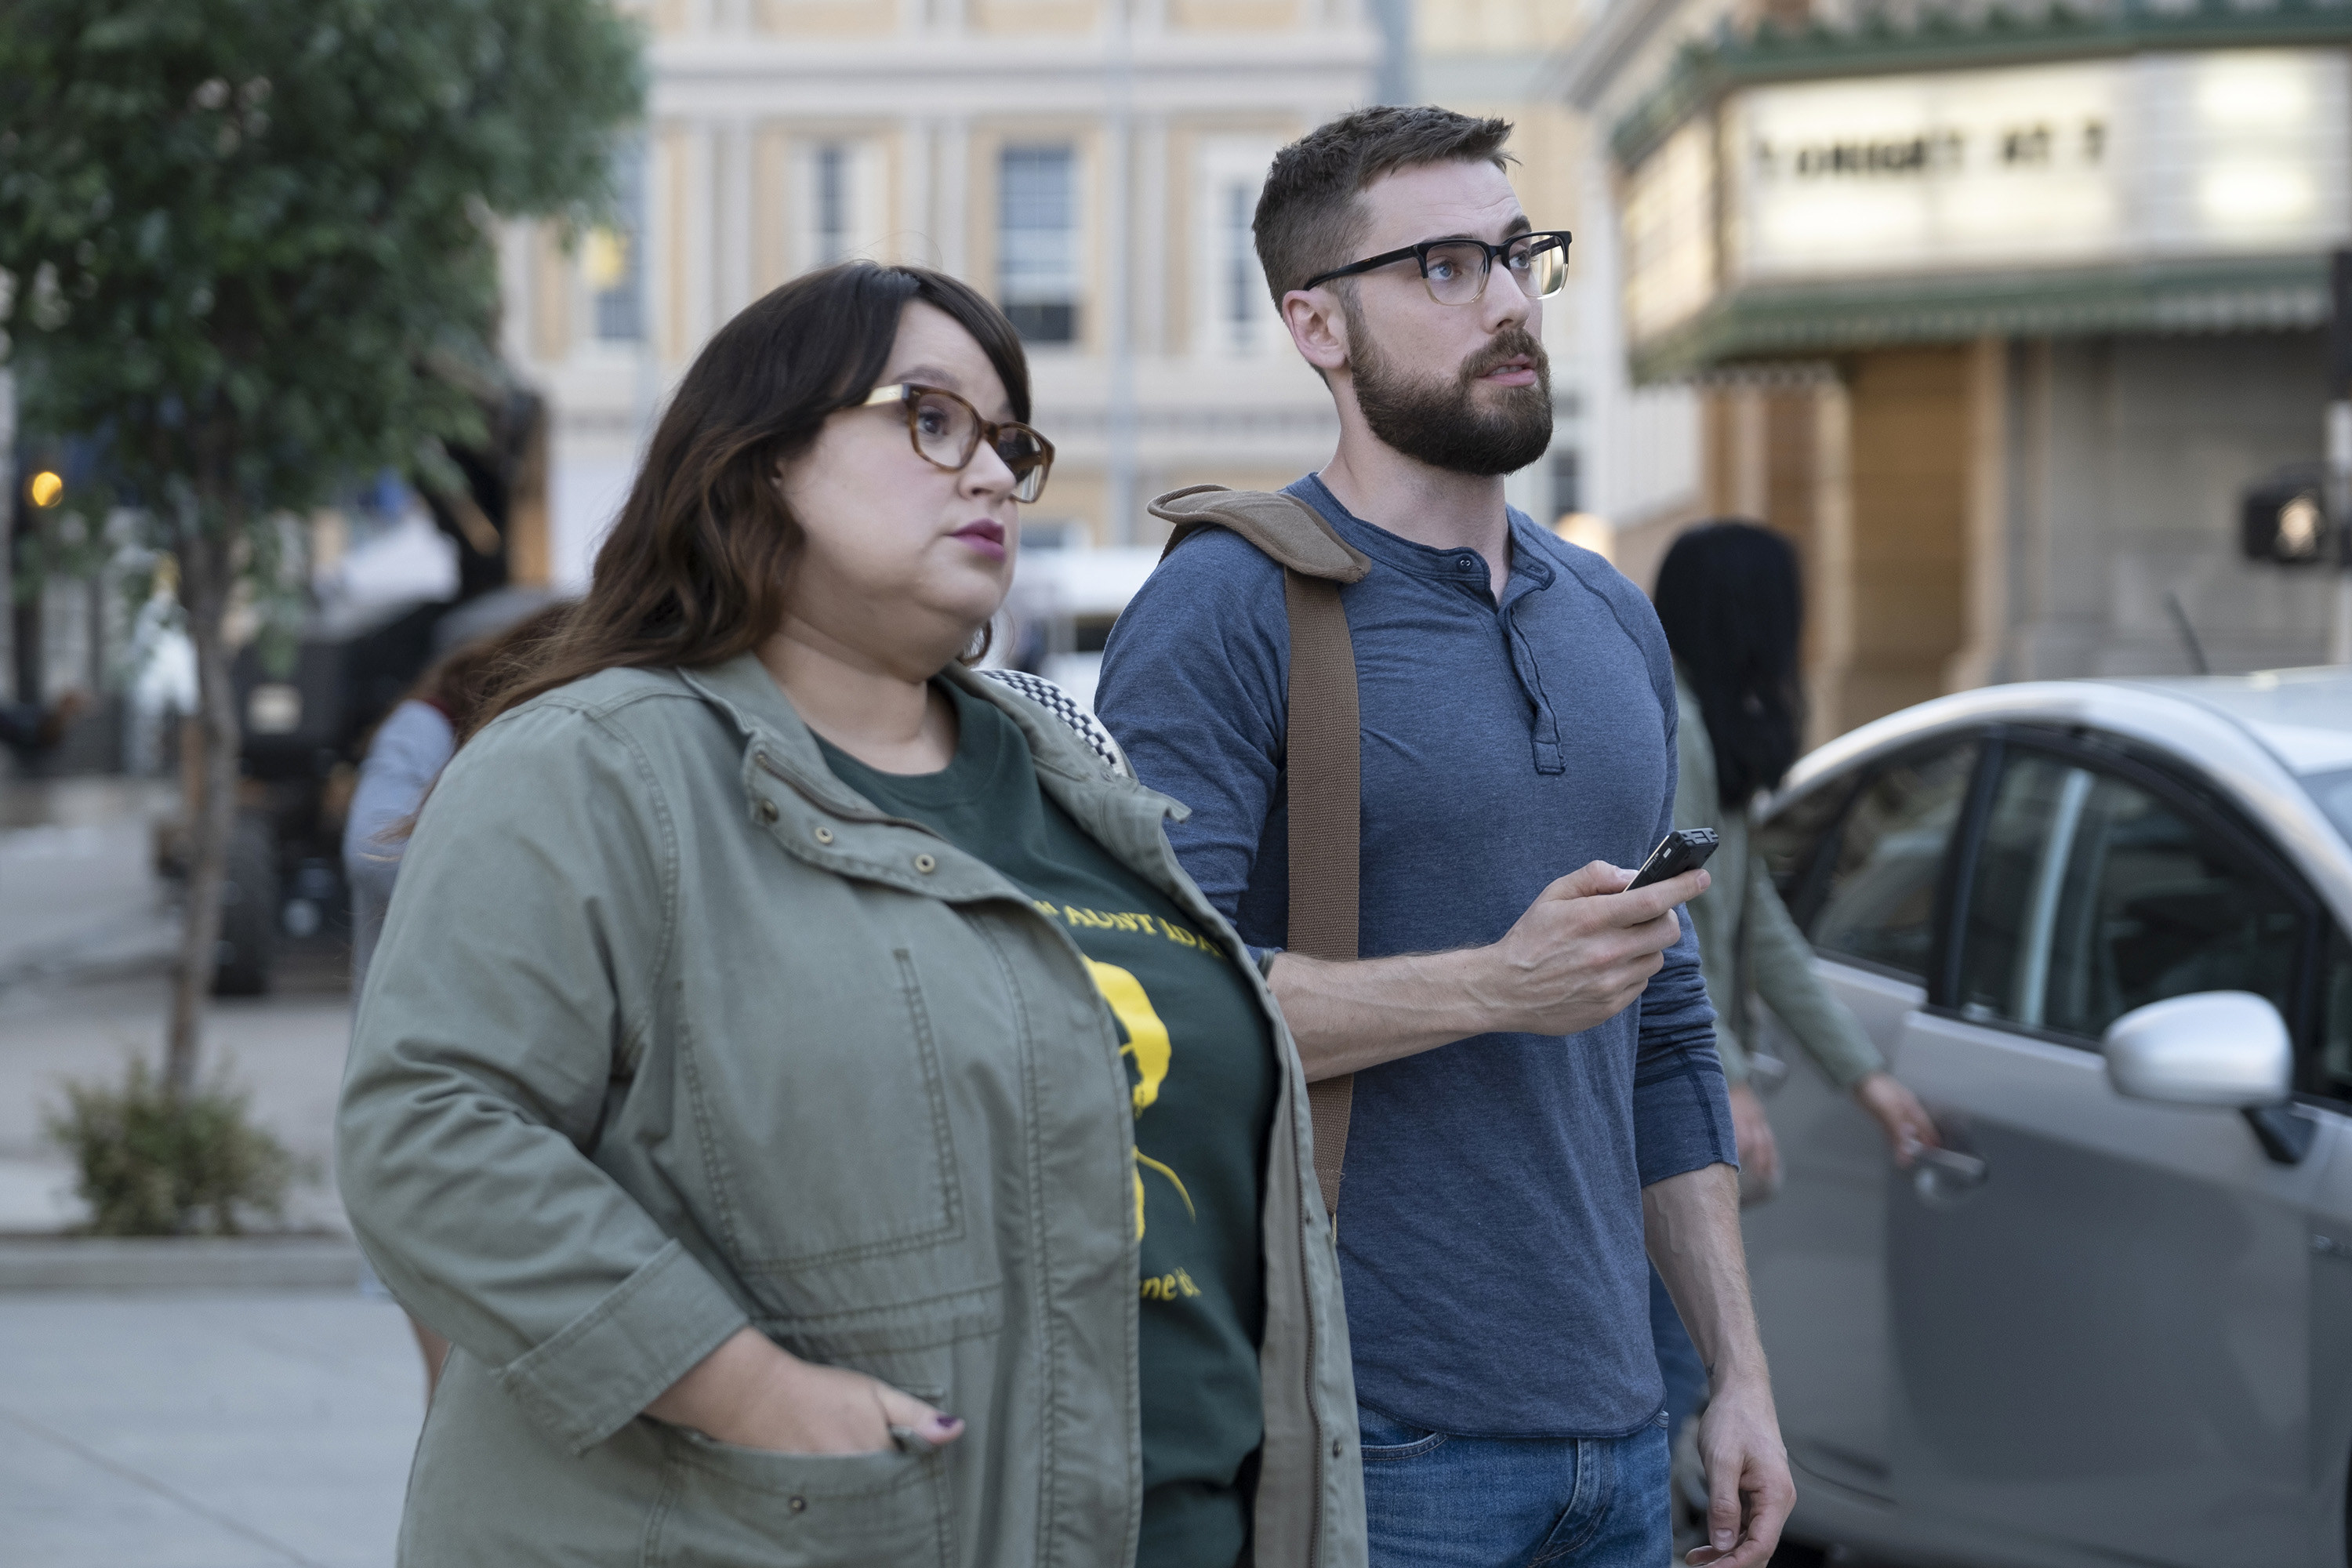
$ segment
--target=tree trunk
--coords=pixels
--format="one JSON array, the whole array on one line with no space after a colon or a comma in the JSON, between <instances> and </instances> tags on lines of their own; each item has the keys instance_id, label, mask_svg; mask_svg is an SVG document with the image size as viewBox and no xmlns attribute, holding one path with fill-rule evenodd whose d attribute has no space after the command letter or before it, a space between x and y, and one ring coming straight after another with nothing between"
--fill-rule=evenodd
<instances>
[{"instance_id":1,"label":"tree trunk","mask_svg":"<svg viewBox=\"0 0 2352 1568\"><path fill-rule=\"evenodd\" d=\"M199 786L186 805L190 850L184 933L166 1042L164 1082L174 1103L184 1103L195 1086L204 1012L215 974L228 847L235 824L239 768L239 729L224 629L235 580L234 525L226 518L208 530L200 523L182 531L179 558L186 629L196 658L199 721L192 729L201 743L201 763L194 772Z\"/></svg>"}]
</instances>

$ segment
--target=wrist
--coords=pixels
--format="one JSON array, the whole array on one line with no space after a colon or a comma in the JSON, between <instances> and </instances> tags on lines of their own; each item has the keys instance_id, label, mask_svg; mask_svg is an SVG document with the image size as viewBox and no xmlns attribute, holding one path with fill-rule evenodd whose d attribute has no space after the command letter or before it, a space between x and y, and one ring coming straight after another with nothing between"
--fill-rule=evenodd
<instances>
[{"instance_id":1,"label":"wrist","mask_svg":"<svg viewBox=\"0 0 2352 1568\"><path fill-rule=\"evenodd\" d=\"M1459 1035L1464 1037L1481 1034L1526 1032L1524 1020L1507 1000L1511 989L1512 968L1498 943L1430 955L1430 963L1444 965L1443 992L1458 1014Z\"/></svg>"}]
</instances>

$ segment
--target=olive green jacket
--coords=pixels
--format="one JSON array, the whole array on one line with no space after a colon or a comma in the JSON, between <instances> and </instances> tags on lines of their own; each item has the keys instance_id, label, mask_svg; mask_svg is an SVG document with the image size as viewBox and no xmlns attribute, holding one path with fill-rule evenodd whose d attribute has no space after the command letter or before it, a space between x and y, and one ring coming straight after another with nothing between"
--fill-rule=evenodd
<instances>
[{"instance_id":1,"label":"olive green jacket","mask_svg":"<svg viewBox=\"0 0 2352 1568\"><path fill-rule=\"evenodd\" d=\"M989 866L850 792L755 658L697 671L613 669L546 695L498 720L453 761L421 815L361 1006L340 1116L339 1176L354 1227L394 1294L457 1346L415 1458L399 1558L412 1568L545 1563L1095 1568L1133 1561L1141 1499L1130 1091L1115 1022L1068 934ZM1029 738L1042 786L1089 833L1223 941L1259 995L1284 1071L1265 1171L1264 1437L1254 1531L1259 1568L1357 1568L1366 1552L1352 1383L1333 1236L1313 1182L1306 1090L1295 1047L1245 950L1177 865L1160 823L1183 807L1105 769L1045 710L957 668L949 678L1011 715ZM960 1440L922 1455L793 1456L728 1447L639 1412L747 1321L802 1358L865 1371L969 1421Z\"/></svg>"},{"instance_id":2,"label":"olive green jacket","mask_svg":"<svg viewBox=\"0 0 2352 1568\"><path fill-rule=\"evenodd\" d=\"M1677 668L1678 775L1674 820L1678 827L1712 827L1719 836L1718 848L1708 863L1712 886L1688 906L1699 948L1707 996L1717 1016L1716 1040L1728 1083L1747 1081L1753 1018L1752 998L1759 994L1796 1040L1842 1089L1883 1068L1884 1060L1855 1016L1827 990L1811 967L1812 949L1786 910L1761 857L1752 847L1748 813L1726 810L1721 801L1717 760L1697 699Z\"/></svg>"}]
</instances>

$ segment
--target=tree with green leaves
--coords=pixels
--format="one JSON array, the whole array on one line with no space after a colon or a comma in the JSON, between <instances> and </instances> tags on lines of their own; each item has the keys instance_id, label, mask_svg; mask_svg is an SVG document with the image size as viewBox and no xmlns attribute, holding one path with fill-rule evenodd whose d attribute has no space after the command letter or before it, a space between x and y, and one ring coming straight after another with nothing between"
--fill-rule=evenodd
<instances>
[{"instance_id":1,"label":"tree with green leaves","mask_svg":"<svg viewBox=\"0 0 2352 1568\"><path fill-rule=\"evenodd\" d=\"M239 733L224 629L239 578L272 571L282 517L309 510L387 467L451 487L446 447L480 437L477 386L495 367L498 222L523 216L589 220L606 201L613 153L641 112L644 89L639 31L604 0L7 0L0 14L0 353L15 371L21 425L30 436L79 441L101 478L43 516L84 533L123 515L174 563L198 672L202 782L191 815L187 910L163 1077L175 1103L192 1093L237 787Z\"/></svg>"}]
</instances>

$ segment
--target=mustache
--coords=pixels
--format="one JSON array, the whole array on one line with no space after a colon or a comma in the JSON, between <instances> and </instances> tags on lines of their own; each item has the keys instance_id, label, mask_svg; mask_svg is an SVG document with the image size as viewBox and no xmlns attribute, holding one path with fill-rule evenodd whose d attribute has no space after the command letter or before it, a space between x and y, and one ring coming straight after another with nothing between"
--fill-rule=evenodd
<instances>
[{"instance_id":1,"label":"mustache","mask_svg":"<svg viewBox=\"0 0 2352 1568\"><path fill-rule=\"evenodd\" d=\"M1511 359L1524 357L1530 361L1541 384L1549 384L1549 357L1539 342L1521 326L1505 326L1486 346L1465 361L1458 378L1465 388Z\"/></svg>"}]
</instances>

